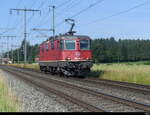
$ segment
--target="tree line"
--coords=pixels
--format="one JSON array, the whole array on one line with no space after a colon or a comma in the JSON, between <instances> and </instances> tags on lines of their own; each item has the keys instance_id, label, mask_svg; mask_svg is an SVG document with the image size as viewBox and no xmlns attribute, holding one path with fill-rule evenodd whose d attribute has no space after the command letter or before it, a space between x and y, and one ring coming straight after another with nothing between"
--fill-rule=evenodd
<instances>
[{"instance_id":1,"label":"tree line","mask_svg":"<svg viewBox=\"0 0 150 115\"><path fill-rule=\"evenodd\" d=\"M126 62L131 61L129 62L138 61L143 61L150 60L150 40L139 40L141 39L136 40L132 40L128 39L122 40L123 39L115 40L115 38L113 37L105 39L104 38L98 39L96 39L92 41L92 45L93 55L95 62L99 63L103 63L120 62Z\"/></svg>"},{"instance_id":2,"label":"tree line","mask_svg":"<svg viewBox=\"0 0 150 115\"><path fill-rule=\"evenodd\" d=\"M11 60L12 58L13 60L13 62L16 63L19 61L19 63L23 63L24 59L24 42L26 41L23 40L21 44L20 48L18 48L14 50L12 50L8 52L4 53L4 58L7 58L8 57L8 53ZM30 43L28 42L26 43L27 45L27 59L28 63L34 63L35 62L35 58L39 57L38 56L39 50L39 44L34 45L30 45Z\"/></svg>"},{"instance_id":3,"label":"tree line","mask_svg":"<svg viewBox=\"0 0 150 115\"><path fill-rule=\"evenodd\" d=\"M110 38L105 38L93 39L92 42L92 46L91 46L93 53L93 59L95 63L104 63L121 62L126 62L131 61L129 62L136 61L143 61L150 60L150 40L143 40L137 39L139 40L123 39L115 40L114 36ZM39 49L39 44L34 45L30 45L29 41L28 43L27 41L27 59L29 63L35 62L35 58L38 57ZM22 61L24 60L23 50L24 46L24 41L23 41L20 48L17 49L9 52L9 54L12 54L13 51L13 56L14 62L17 62L18 58L18 51L19 53L19 60ZM8 52L3 55L6 57ZM12 55L10 55L10 58L12 58Z\"/></svg>"}]
</instances>

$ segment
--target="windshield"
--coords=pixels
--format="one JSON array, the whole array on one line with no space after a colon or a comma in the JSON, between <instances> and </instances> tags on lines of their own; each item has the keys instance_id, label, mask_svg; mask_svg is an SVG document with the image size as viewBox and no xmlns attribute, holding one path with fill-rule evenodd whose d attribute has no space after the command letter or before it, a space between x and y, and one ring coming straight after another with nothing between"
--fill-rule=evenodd
<instances>
[{"instance_id":1,"label":"windshield","mask_svg":"<svg viewBox=\"0 0 150 115\"><path fill-rule=\"evenodd\" d=\"M70 50L75 50L75 40L65 40L65 47L66 45L65 49Z\"/></svg>"},{"instance_id":2,"label":"windshield","mask_svg":"<svg viewBox=\"0 0 150 115\"><path fill-rule=\"evenodd\" d=\"M91 41L87 40L80 40L80 49L83 50L89 50L90 48L90 43L89 42Z\"/></svg>"}]
</instances>

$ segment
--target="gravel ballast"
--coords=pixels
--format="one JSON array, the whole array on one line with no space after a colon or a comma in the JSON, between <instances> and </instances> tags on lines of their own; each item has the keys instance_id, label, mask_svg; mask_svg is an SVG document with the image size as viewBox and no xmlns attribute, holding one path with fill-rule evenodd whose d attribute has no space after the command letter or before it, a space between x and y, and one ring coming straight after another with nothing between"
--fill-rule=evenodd
<instances>
[{"instance_id":1,"label":"gravel ballast","mask_svg":"<svg viewBox=\"0 0 150 115\"><path fill-rule=\"evenodd\" d=\"M7 82L12 92L17 96L19 101L21 105L21 112L73 112L83 111L85 110L80 109L75 105L71 105L65 100L64 100L57 96L53 94L49 94L51 95L50 97L45 95L44 93L40 92L38 88L35 88L26 83L25 82L2 70L0 70L0 73L4 74L4 75L6 79L6 84Z\"/></svg>"},{"instance_id":2,"label":"gravel ballast","mask_svg":"<svg viewBox=\"0 0 150 115\"><path fill-rule=\"evenodd\" d=\"M120 103L117 103L111 100L96 96L87 92L83 90L79 90L75 88L70 87L70 85L73 84L81 87L85 86L80 82L73 82L73 81L68 79L64 80L62 79L64 78L55 78L53 77L51 78L51 75L41 74L37 75L37 73L35 72L29 72L25 70L18 69L16 75L19 77L24 76L27 80L31 79L29 80L38 84L36 85L40 84L41 86L45 86L56 90L64 93L78 99L91 104L96 107L101 108L107 111L113 112L140 112L141 110L136 109L133 107L124 105ZM72 104L72 107L65 99L61 99L56 96L57 95L51 94L50 95L50 99L51 97L49 104L51 105L50 112L62 112L62 110L60 111L56 111L59 110L57 106L61 105L66 111L63 112L65 112L69 111L70 112L81 112L85 110L81 109L82 107L79 108L77 105ZM45 98L42 98L41 94L37 94L42 92L35 93L34 94L32 90L30 93L26 92L27 95L32 95L36 94L35 99L32 97L28 100L26 101L34 100L36 100L32 102L33 104L35 109L37 107L38 110L41 110L41 105L43 106L43 103L47 103L47 101L43 102ZM59 82L53 82L56 80L49 80L52 79L57 79L63 82L65 82L69 83L70 80L71 82L72 83L69 85L64 85L63 83ZM87 86L87 88L95 90L97 90L97 88L95 87L90 87L89 88L89 84L84 83L86 84L85 87ZM20 96L23 104L21 105L24 105L25 102L23 101L27 98L21 98L25 96L23 95L24 96ZM46 111L48 106L46 104L46 107L44 105L41 112L45 111L46 108ZM33 87L30 89L34 89L38 91L40 90L36 88L38 87ZM49 98L49 94L51 91L49 90L50 92L47 92L45 96L48 95L47 97ZM12 87L12 82L9 82L9 80L7 80L11 87ZM26 105L25 108L27 108L31 106L26 104L25 104ZM55 111L51 111L53 107L57 110ZM10 77L10 74L6 73L4 74L8 74ZM43 79L44 77L48 79ZM30 84L29 86L31 87L32 85ZM14 67L14 71L16 71L15 69ZM52 106L55 105L56 107ZM61 106L60 108L62 109ZM8 77L7 79L9 79ZM19 83L18 85L20 85ZM38 108L37 106L38 104ZM13 71L12 72L13 74ZM22 72L24 73L21 73ZM14 74L15 76L15 73ZM31 77L32 76L34 77Z\"/></svg>"},{"instance_id":3,"label":"gravel ballast","mask_svg":"<svg viewBox=\"0 0 150 115\"><path fill-rule=\"evenodd\" d=\"M124 105L116 103L117 102L111 102L113 101L102 98L96 96L96 97L87 93L81 92L83 91L78 91L78 90L70 88L67 86L68 87L64 86L59 85L61 84L58 85L57 83L53 83L53 81L49 82L51 81L42 80L38 80L40 79L38 77L37 82L47 85L46 84L50 87L54 89L56 89L60 91L62 91L66 94L76 98L85 102L92 104L92 105L105 110L109 111L124 112L122 111L127 112L134 112L141 111L134 108ZM45 77L45 75L40 75L41 78ZM34 77L35 76L38 74L35 73L35 75L33 74L34 72L32 73ZM28 75L25 77L29 77ZM23 70L18 70L21 71ZM34 79L33 77L32 79ZM121 107L123 108L120 108Z\"/></svg>"}]
</instances>

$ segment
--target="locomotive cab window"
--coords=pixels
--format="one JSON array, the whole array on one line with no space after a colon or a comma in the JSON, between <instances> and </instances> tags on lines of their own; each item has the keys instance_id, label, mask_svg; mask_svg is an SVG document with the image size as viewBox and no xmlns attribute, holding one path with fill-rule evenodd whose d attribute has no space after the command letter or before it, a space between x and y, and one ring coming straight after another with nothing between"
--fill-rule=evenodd
<instances>
[{"instance_id":1,"label":"locomotive cab window","mask_svg":"<svg viewBox=\"0 0 150 115\"><path fill-rule=\"evenodd\" d=\"M68 50L75 50L75 40L65 40L65 49Z\"/></svg>"},{"instance_id":2,"label":"locomotive cab window","mask_svg":"<svg viewBox=\"0 0 150 115\"><path fill-rule=\"evenodd\" d=\"M83 50L89 50L90 48L90 40L80 40L80 49Z\"/></svg>"},{"instance_id":3,"label":"locomotive cab window","mask_svg":"<svg viewBox=\"0 0 150 115\"><path fill-rule=\"evenodd\" d=\"M41 48L42 54L44 51L44 47Z\"/></svg>"},{"instance_id":4,"label":"locomotive cab window","mask_svg":"<svg viewBox=\"0 0 150 115\"><path fill-rule=\"evenodd\" d=\"M49 51L49 47L47 43L45 46L46 51Z\"/></svg>"},{"instance_id":5,"label":"locomotive cab window","mask_svg":"<svg viewBox=\"0 0 150 115\"><path fill-rule=\"evenodd\" d=\"M63 50L64 48L64 40L61 40L60 43L60 49Z\"/></svg>"}]
</instances>

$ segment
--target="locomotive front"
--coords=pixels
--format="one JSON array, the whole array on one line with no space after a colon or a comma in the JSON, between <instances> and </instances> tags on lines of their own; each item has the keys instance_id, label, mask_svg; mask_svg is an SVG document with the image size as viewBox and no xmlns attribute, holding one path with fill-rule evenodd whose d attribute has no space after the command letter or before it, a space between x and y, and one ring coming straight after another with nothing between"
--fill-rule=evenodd
<instances>
[{"instance_id":1,"label":"locomotive front","mask_svg":"<svg viewBox=\"0 0 150 115\"><path fill-rule=\"evenodd\" d=\"M90 72L90 68L92 67L92 58L91 43L91 39L87 36L63 36L60 42L61 42L61 46L62 52L61 51L62 60L65 60L61 62L59 66L62 67L61 70L65 75L70 76L81 76L88 72Z\"/></svg>"}]
</instances>

